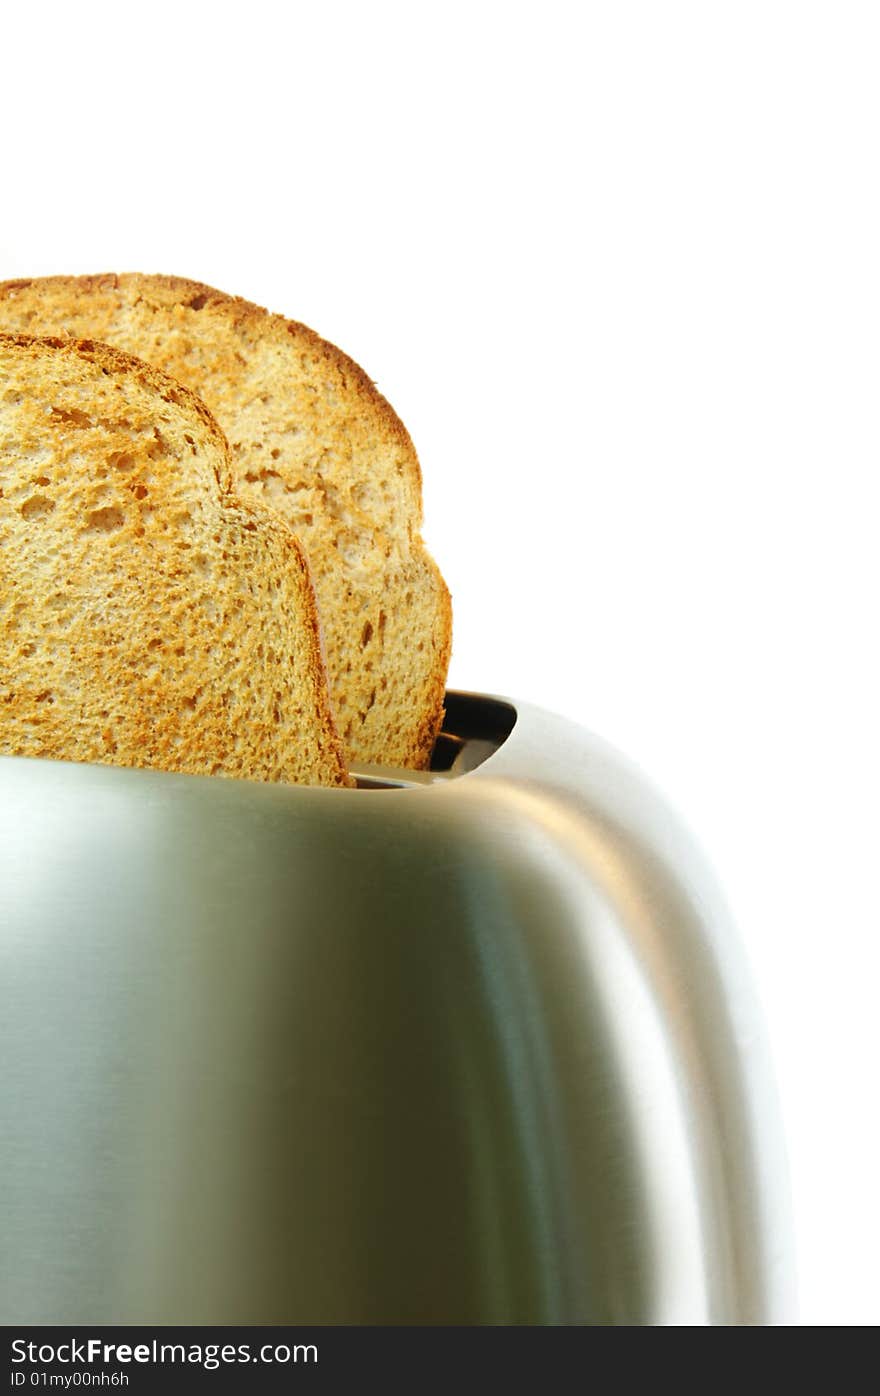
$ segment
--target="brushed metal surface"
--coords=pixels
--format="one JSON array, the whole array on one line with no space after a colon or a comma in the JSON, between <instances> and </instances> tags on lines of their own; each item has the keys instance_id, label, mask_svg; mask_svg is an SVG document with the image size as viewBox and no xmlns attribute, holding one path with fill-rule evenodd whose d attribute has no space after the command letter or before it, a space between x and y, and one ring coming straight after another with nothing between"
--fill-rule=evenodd
<instances>
[{"instance_id":1,"label":"brushed metal surface","mask_svg":"<svg viewBox=\"0 0 880 1396\"><path fill-rule=\"evenodd\" d=\"M787 1186L775 1097L752 993L710 874L667 808L623 758L570 723L516 703L513 731L477 769L418 788L326 791L14 759L0 760L0 1315L4 1323L470 1323L735 1324L791 1321L791 1270ZM483 757L512 725L514 708L459 694L449 705Z\"/></svg>"}]
</instances>

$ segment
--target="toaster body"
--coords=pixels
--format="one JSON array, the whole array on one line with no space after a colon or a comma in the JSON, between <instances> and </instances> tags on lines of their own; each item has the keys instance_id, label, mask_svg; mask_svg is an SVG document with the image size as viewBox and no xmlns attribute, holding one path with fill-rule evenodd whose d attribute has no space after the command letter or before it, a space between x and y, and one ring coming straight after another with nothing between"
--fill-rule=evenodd
<instances>
[{"instance_id":1,"label":"toaster body","mask_svg":"<svg viewBox=\"0 0 880 1396\"><path fill-rule=\"evenodd\" d=\"M624 759L576 726L520 703L451 693L439 769L421 776L364 771L358 791L308 789L20 759L0 760L0 1322L44 1324L764 1324L790 1321L792 1276L787 1186L778 1111L754 996L710 873L667 807Z\"/></svg>"}]
</instances>

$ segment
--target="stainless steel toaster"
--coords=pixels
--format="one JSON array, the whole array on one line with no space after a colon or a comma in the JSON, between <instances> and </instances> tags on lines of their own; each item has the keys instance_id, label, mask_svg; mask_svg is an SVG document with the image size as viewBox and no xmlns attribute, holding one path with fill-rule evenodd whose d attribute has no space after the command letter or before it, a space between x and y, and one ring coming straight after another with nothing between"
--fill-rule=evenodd
<instances>
[{"instance_id":1,"label":"stainless steel toaster","mask_svg":"<svg viewBox=\"0 0 880 1396\"><path fill-rule=\"evenodd\" d=\"M519 702L452 692L432 772L361 771L358 791L312 789L23 759L0 760L0 1322L44 1324L762 1324L791 1322L792 1272L787 1184L778 1111L754 997L713 879L673 815L627 761L576 726Z\"/></svg>"}]
</instances>

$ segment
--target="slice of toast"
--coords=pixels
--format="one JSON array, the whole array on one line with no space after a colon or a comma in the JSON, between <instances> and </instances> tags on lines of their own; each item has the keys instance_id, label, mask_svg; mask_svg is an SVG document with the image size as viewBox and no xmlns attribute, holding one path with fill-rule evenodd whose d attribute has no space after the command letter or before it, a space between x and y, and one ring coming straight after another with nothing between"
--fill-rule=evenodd
<instances>
[{"instance_id":1,"label":"slice of toast","mask_svg":"<svg viewBox=\"0 0 880 1396\"><path fill-rule=\"evenodd\" d=\"M0 284L0 329L42 334L62 333L104 340L142 357L186 384L202 397L230 439L236 484L245 496L270 502L292 525L306 550L320 606L333 711L351 762L425 767L440 726L451 643L451 607L444 580L421 542L421 477L415 450L401 422L358 365L307 328L200 284L163 276L111 275L79 278L59 277Z\"/></svg>"},{"instance_id":2,"label":"slice of toast","mask_svg":"<svg viewBox=\"0 0 880 1396\"><path fill-rule=\"evenodd\" d=\"M103 344L0 334L0 753L336 786L350 784L329 707L314 597L304 556L291 529L272 512L243 506L232 485L227 443L201 400L160 371Z\"/></svg>"}]
</instances>

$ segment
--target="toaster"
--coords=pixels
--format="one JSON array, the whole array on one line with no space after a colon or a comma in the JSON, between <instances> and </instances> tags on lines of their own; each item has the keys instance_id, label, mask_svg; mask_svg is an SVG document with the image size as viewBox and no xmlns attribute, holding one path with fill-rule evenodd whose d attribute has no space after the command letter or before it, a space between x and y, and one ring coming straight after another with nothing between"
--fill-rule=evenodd
<instances>
[{"instance_id":1,"label":"toaster","mask_svg":"<svg viewBox=\"0 0 880 1396\"><path fill-rule=\"evenodd\" d=\"M668 807L624 757L574 724L518 701L453 691L431 771L360 770L357 790L327 790L18 758L0 760L0 1322L22 1324L257 1325L343 1324L736 1325L792 1322L793 1274L787 1179L779 1112L755 995L711 873Z\"/></svg>"}]
</instances>

